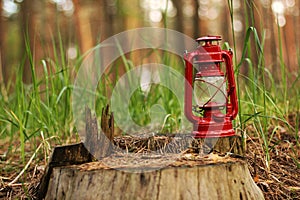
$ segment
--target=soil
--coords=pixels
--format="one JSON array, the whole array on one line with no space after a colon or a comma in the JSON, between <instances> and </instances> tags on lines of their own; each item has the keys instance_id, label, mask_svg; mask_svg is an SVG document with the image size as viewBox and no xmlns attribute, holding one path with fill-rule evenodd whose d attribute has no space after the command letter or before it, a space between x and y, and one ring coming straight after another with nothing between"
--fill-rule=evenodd
<instances>
[{"instance_id":1,"label":"soil","mask_svg":"<svg viewBox=\"0 0 300 200\"><path fill-rule=\"evenodd\" d=\"M266 151L261 147L263 147L261 139L253 137L248 137L246 141L246 153L243 159L247 161L250 172L255 182L262 190L266 199L300 199L300 148L297 144L294 136L283 129L281 129L274 134L269 146L269 152L270 158L268 163L266 160ZM12 183L15 178L19 175L24 166L20 164L19 153L11 154L10 157L5 156L9 143L4 141L0 146L0 167L1 171L0 178L0 199L34 199L35 197L40 180L45 168L45 160L42 154L37 156L30 164L28 168L22 176L16 181ZM131 147L133 152L139 152L147 150L146 146L153 145L149 143L143 143L134 141L129 137L119 138L114 139L115 143L121 146L127 144L126 148ZM163 143L157 141L161 140L154 140L157 144L162 145ZM27 162L33 153L26 156ZM251 125L248 129L251 133ZM29 148L27 152L33 152Z\"/></svg>"}]
</instances>

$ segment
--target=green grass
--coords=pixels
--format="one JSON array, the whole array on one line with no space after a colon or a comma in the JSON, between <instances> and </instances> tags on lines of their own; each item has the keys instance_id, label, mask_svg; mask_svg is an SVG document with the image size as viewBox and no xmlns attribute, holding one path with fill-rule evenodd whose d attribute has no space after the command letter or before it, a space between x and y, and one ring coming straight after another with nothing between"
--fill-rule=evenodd
<instances>
[{"instance_id":1,"label":"green grass","mask_svg":"<svg viewBox=\"0 0 300 200\"><path fill-rule=\"evenodd\" d=\"M260 27L254 27L249 25L254 23L254 12L257 12L254 2L245 0L244 3L245 18L246 30L242 53L240 58L235 57L235 74L237 79L239 104L239 116L237 120L237 128L241 130L243 138L254 135L246 132L246 127L252 125L255 131L254 133L260 140L264 150L265 163L269 171L270 164L270 144L274 135L274 131L270 132L270 128L275 130L279 126L288 129L291 134L295 134L296 141L299 147L298 129L299 125L299 114L296 114L296 126L291 126L287 120L289 113L299 113L299 87L295 87L299 84L299 72L293 83L288 83L288 77L292 77L293 74L288 74L285 62L283 58L282 33L281 28L277 25L278 42L279 64L281 79L277 79L275 74L265 65L265 42L266 30L261 19ZM228 0L229 9L232 25L234 20L233 4L233 0ZM248 69L248 74L242 74L240 69L244 64ZM260 28L261 32L259 36L256 28ZM257 60L257 64L254 64L255 57ZM237 40L233 34L233 41ZM297 54L299 64L299 50ZM237 49L234 41L234 49ZM247 5L251 9L246 9Z\"/></svg>"},{"instance_id":2,"label":"green grass","mask_svg":"<svg viewBox=\"0 0 300 200\"><path fill-rule=\"evenodd\" d=\"M72 122L72 113L70 99L72 88L73 79L72 75L74 69L68 66L68 62L63 55L65 51L61 39L58 48L53 41L54 56L54 60L49 59L34 63L32 53L30 50L29 41L26 42L26 59L29 59L32 78L32 83L27 85L23 83L23 70L25 63L25 59L21 62L17 72L14 90L7 98L2 93L0 117L1 123L1 137L9 137L12 144L15 139L19 140L20 156L23 162L25 162L25 144L35 140L40 139L40 133L43 132L46 138L57 136L57 143L64 142L69 138L74 136L75 128ZM241 59L235 58L235 72L236 78L243 81L237 81L238 86L239 110L239 116L236 122L236 127L243 131L248 124L252 123L257 131L257 135L262 139L265 148L267 160L268 160L269 137L267 133L272 120L280 121L284 123L289 127L285 117L290 112L299 110L299 103L291 99L288 108L286 105L286 96L294 95L299 96L299 90L296 86L299 81L299 76L289 89L285 82L275 83L272 73L264 66L264 33L260 37L254 27L249 27L246 33ZM160 104L166 111L164 120L161 124L160 131L165 132L180 131L180 123L182 122L179 105L173 93L166 88L156 85L152 85L148 97L140 88L134 92L130 100L130 113L136 123L140 125L145 125L150 122L149 111L153 105ZM122 55L119 61L109 70L101 80L96 92L100 99L97 99L98 114L103 106L109 102L109 91L114 88L115 80L111 79L111 74L116 79L120 78L120 74L116 73L120 67L124 67L125 72L133 69L135 64L129 56ZM162 63L168 66L176 66L173 68L183 74L182 66L184 62L180 62L175 56L163 54L154 50L146 55L155 54L160 58ZM249 68L249 75L240 74L240 67L246 63ZM257 49L256 55L249 54L249 45L255 45ZM252 56L258 56L258 66L253 66L252 60ZM37 75L35 70L38 64L43 70L43 74ZM283 70L282 74L287 73L283 64L281 64ZM78 66L83 58L79 57L77 62ZM276 95L280 87L280 93L286 95ZM299 113L297 116L297 122L299 125ZM253 34L254 42L250 39ZM298 137L296 133L294 137Z\"/></svg>"},{"instance_id":3,"label":"green grass","mask_svg":"<svg viewBox=\"0 0 300 200\"><path fill-rule=\"evenodd\" d=\"M158 115L164 114L163 118L155 126L151 127L153 131L166 133L177 132L181 131L182 121L182 116L180 104L175 94L165 86L157 84L152 84L148 89L148 91L142 90L140 76L137 76L134 66L148 64L143 61L146 58L151 56L158 60L159 63L168 66L175 66L172 68L182 74L183 72L183 60L174 55L165 53L155 49L151 50L139 51L124 55L120 46L119 48L120 53L122 56L118 60L111 64L110 69L103 76L98 86L96 96L98 96L96 108L97 108L96 112L100 117L101 110L105 105L110 102L111 94L114 89L119 78L126 74L127 85L123 87L119 85L122 89L113 93L115 96L114 104L122 106L123 104L125 106L123 90L128 93L132 92L128 103L129 117L124 117L124 112L115 112L114 114L115 118L124 118L126 121L122 124L135 124L144 127L148 125L154 125L153 120L157 122ZM162 80L166 85L175 84L176 79L172 78L174 71L161 70L161 73L158 74L160 80ZM141 58L136 61L135 56L141 56ZM125 131L121 134L126 134ZM143 63L136 63L141 61ZM133 92L130 88L134 89Z\"/></svg>"},{"instance_id":4,"label":"green grass","mask_svg":"<svg viewBox=\"0 0 300 200\"><path fill-rule=\"evenodd\" d=\"M59 144L65 140L73 134L73 129L70 99L72 84L71 70L68 66L68 63L62 58L60 61L57 56L65 52L61 44L58 52L56 52L56 47L54 53L56 60L46 59L48 60L42 60L38 63L34 63L33 53L30 49L30 42L26 39L26 54L18 67L16 72L15 83L12 88L5 88L1 95L0 122L1 133L0 138L9 138L10 147L14 147L8 149L8 156L14 153L14 149L19 149L21 158L23 165L25 162L26 144L31 146L31 149L35 149L45 138L55 138L55 143ZM23 73L26 59L28 59L32 77L31 84L25 84L23 81ZM42 67L43 73L38 75L35 68ZM6 98L4 93L9 94ZM42 132L44 138L41 137Z\"/></svg>"}]
</instances>

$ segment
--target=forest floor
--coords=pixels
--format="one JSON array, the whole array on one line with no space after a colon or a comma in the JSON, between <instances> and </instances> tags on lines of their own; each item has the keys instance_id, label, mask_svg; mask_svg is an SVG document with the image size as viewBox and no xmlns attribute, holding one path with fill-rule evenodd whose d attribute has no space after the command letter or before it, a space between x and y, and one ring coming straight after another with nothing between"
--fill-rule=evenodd
<instances>
[{"instance_id":1,"label":"forest floor","mask_svg":"<svg viewBox=\"0 0 300 200\"><path fill-rule=\"evenodd\" d=\"M246 157L248 162L248 166L252 176L254 180L259 187L263 192L266 199L300 199L300 162L299 164L300 156L300 151L299 146L296 150L296 141L287 134L286 135L282 134L281 137L281 142L276 141L270 142L273 144L270 148L270 157L269 166L267 166L267 162L265 160L265 151L260 143L258 139L254 138L248 140L247 145Z\"/></svg>"},{"instance_id":2,"label":"forest floor","mask_svg":"<svg viewBox=\"0 0 300 200\"><path fill-rule=\"evenodd\" d=\"M269 147L270 160L266 163L266 151L262 147L261 140L258 138L248 138L246 142L247 144L246 154L244 158L248 164L250 172L255 182L263 192L266 199L300 199L300 162L300 148L296 146L296 139L283 130L271 140ZM46 165L44 155L40 155L34 158L29 164L27 169L23 172L24 165L21 164L19 154L15 153L9 157L5 157L5 152L7 151L9 143L8 141L2 141L0 145L0 167L1 171L0 176L0 199L34 199L42 176ZM29 161L33 154L28 148L28 150L27 159Z\"/></svg>"}]
</instances>

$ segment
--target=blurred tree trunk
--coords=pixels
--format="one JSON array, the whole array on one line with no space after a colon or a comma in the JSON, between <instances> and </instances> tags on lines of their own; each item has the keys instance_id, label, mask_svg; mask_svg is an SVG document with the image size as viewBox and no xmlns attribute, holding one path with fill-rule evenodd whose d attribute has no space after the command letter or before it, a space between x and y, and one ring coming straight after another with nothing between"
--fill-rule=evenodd
<instances>
[{"instance_id":1,"label":"blurred tree trunk","mask_svg":"<svg viewBox=\"0 0 300 200\"><path fill-rule=\"evenodd\" d=\"M295 17L289 14L285 16L286 20L286 24L283 28L282 26L282 35L285 47L284 45L284 52L285 52L284 56L285 64L287 65L286 68L289 72L293 73L297 71L297 53L296 45L297 41L295 37L295 32L299 32L299 29L297 29L297 25L293 24L293 18ZM294 78L293 78L288 81L294 81Z\"/></svg>"},{"instance_id":2,"label":"blurred tree trunk","mask_svg":"<svg viewBox=\"0 0 300 200\"><path fill-rule=\"evenodd\" d=\"M246 32L248 27L247 28L246 21L246 12L244 8L245 8L245 5L243 4L243 0L240 0L241 8L240 6L239 13L241 17L240 19L242 23L243 28L241 32L240 39L239 41L244 41L245 39ZM237 47L237 51L240 51L240 53L236 52L235 53L237 57L237 62L236 60L237 64L240 60L243 47L243 42L236 42ZM247 67L244 65L242 65L240 69L240 73L244 75L247 75L248 73L248 67ZM236 41L238 41L237 39Z\"/></svg>"},{"instance_id":3,"label":"blurred tree trunk","mask_svg":"<svg viewBox=\"0 0 300 200\"><path fill-rule=\"evenodd\" d=\"M243 17L244 25L244 34L246 34L246 32L250 27L254 27L257 31L259 37L260 36L259 31L260 33L260 26L262 22L260 20L256 20L255 13L256 12L261 12L257 10L255 2L251 1L241 1L242 9L241 8L242 11L241 16ZM247 57L251 59L253 68L257 69L258 59L259 50L257 49L254 35L252 32L250 35L250 42L248 46L247 47ZM254 74L249 74L253 71L249 70L249 65L245 64L245 67L242 67L241 72L246 75L251 76ZM242 41L239 45L243 46L244 44ZM246 40L243 37L241 41Z\"/></svg>"},{"instance_id":4,"label":"blurred tree trunk","mask_svg":"<svg viewBox=\"0 0 300 200\"><path fill-rule=\"evenodd\" d=\"M114 12L114 9L116 9L112 4L111 0L99 0L99 2L102 12L101 11L102 16L100 16L103 22L102 30L103 34L103 39L105 39L113 35L114 33L114 29L113 24L114 26L114 20L113 16Z\"/></svg>"},{"instance_id":5,"label":"blurred tree trunk","mask_svg":"<svg viewBox=\"0 0 300 200\"><path fill-rule=\"evenodd\" d=\"M6 85L6 80L3 79L6 78L5 73L5 64L3 53L4 54L3 48L4 50L3 41L4 43L3 36L3 31L0 31L0 84L1 86L4 82ZM2 1L0 0L0 30L3 30L3 26L2 13Z\"/></svg>"},{"instance_id":6,"label":"blurred tree trunk","mask_svg":"<svg viewBox=\"0 0 300 200\"><path fill-rule=\"evenodd\" d=\"M295 36L295 44L296 48L299 48L295 51L299 51L297 52L296 61L296 71L297 69L297 65L298 67L298 73L297 73L299 76L300 72L300 48L299 50L300 46L300 17L298 16L293 16L294 31L293 31L295 35L294 38ZM298 13L300 13L300 2L298 1L296 1L295 4L295 8L298 9Z\"/></svg>"},{"instance_id":7,"label":"blurred tree trunk","mask_svg":"<svg viewBox=\"0 0 300 200\"><path fill-rule=\"evenodd\" d=\"M269 27L270 33L269 45L269 49L268 53L270 56L271 71L273 76L274 76L276 82L280 77L278 68L279 66L279 61L277 55L277 49L276 45L277 35L275 30L277 29L276 27L275 19L272 12L271 6L270 5L267 9L266 7L266 16L270 16L265 18L268 20L266 22Z\"/></svg>"},{"instance_id":8,"label":"blurred tree trunk","mask_svg":"<svg viewBox=\"0 0 300 200\"><path fill-rule=\"evenodd\" d=\"M79 43L81 51L81 53L85 53L86 52L93 47L94 44L92 34L91 26L89 18L89 13L79 2L79 0L73 0L74 4L75 10L74 14L76 27L78 43Z\"/></svg>"},{"instance_id":9,"label":"blurred tree trunk","mask_svg":"<svg viewBox=\"0 0 300 200\"><path fill-rule=\"evenodd\" d=\"M120 31L122 31L130 29L137 28L141 25L140 14L140 9L136 9L139 8L139 0L131 0L130 3L126 1L120 1L119 4L119 8L118 8L121 12L123 16L122 16L124 23L125 27L126 28Z\"/></svg>"},{"instance_id":10,"label":"blurred tree trunk","mask_svg":"<svg viewBox=\"0 0 300 200\"><path fill-rule=\"evenodd\" d=\"M192 1L194 2L195 12L193 18L194 33L193 34L194 38L196 38L200 37L200 29L201 25L200 23L198 10L199 10L200 5L198 1L199 0L194 0L196 1Z\"/></svg>"},{"instance_id":11,"label":"blurred tree trunk","mask_svg":"<svg viewBox=\"0 0 300 200\"><path fill-rule=\"evenodd\" d=\"M2 94L4 91L4 87L8 85L8 81L9 82L12 75L11 71L13 70L8 69L7 62L8 61L6 58L8 53L6 47L6 38L5 40L7 33L6 31L1 31L2 30L6 30L7 24L6 20L4 20L3 13L2 5L3 7L3 1L0 0L0 82L1 87L0 87Z\"/></svg>"},{"instance_id":12,"label":"blurred tree trunk","mask_svg":"<svg viewBox=\"0 0 300 200\"><path fill-rule=\"evenodd\" d=\"M208 29L209 31L208 26L208 21L210 20L203 19L200 15L199 19L199 23L200 25L199 34L200 36L204 36L208 34Z\"/></svg>"},{"instance_id":13,"label":"blurred tree trunk","mask_svg":"<svg viewBox=\"0 0 300 200\"><path fill-rule=\"evenodd\" d=\"M223 7L225 9L221 9L220 14L222 20L222 24L221 22L220 24L222 35L223 41L226 41L233 45L233 37L232 30L231 26L232 26L230 19L228 8L228 5L227 5ZM237 35L234 36L237 37ZM234 53L236 53L235 51Z\"/></svg>"},{"instance_id":14,"label":"blurred tree trunk","mask_svg":"<svg viewBox=\"0 0 300 200\"><path fill-rule=\"evenodd\" d=\"M82 41L81 40L81 36L79 19L79 12L80 6L78 0L73 0L74 6L74 19L75 25L76 37L80 50L82 51L81 45Z\"/></svg>"},{"instance_id":15,"label":"blurred tree trunk","mask_svg":"<svg viewBox=\"0 0 300 200\"><path fill-rule=\"evenodd\" d=\"M255 7L256 6L255 2L251 1L247 2L246 3L246 10L248 17L249 27L247 27L245 28L254 27L257 31L258 35L261 35L259 34L260 30L260 21L255 19L255 14L256 10L258 12ZM257 68L258 64L258 57L256 51L257 53L257 49L254 35L252 32L251 37L250 49L247 49L251 51L247 53L250 57L252 61L252 66L255 68Z\"/></svg>"},{"instance_id":16,"label":"blurred tree trunk","mask_svg":"<svg viewBox=\"0 0 300 200\"><path fill-rule=\"evenodd\" d=\"M176 8L177 12L176 20L175 25L176 30L182 33L184 33L184 23L183 25L184 20L183 9L182 10L183 4L184 3L180 0L173 0L174 7ZM176 43L177 49L181 49L180 48L185 46L184 40L177 40ZM195 28L194 26L193 29Z\"/></svg>"},{"instance_id":17,"label":"blurred tree trunk","mask_svg":"<svg viewBox=\"0 0 300 200\"><path fill-rule=\"evenodd\" d=\"M24 39L23 44L22 50L20 51L23 51L21 55L25 56L26 54L26 60L24 64L23 73L23 81L26 83L30 83L32 79L31 69L31 65L33 65L33 61L34 37L34 32L35 26L33 18L33 7L34 3L31 1L25 0L20 4L21 6L21 10L20 14L21 18L20 20L22 33L21 32L21 37ZM28 48L27 50L25 49Z\"/></svg>"},{"instance_id":18,"label":"blurred tree trunk","mask_svg":"<svg viewBox=\"0 0 300 200\"><path fill-rule=\"evenodd\" d=\"M183 12L183 8L182 10L183 5L181 4L183 4L181 0L173 0L173 3L177 11L177 17L176 15L177 19L175 25L175 29L180 32L183 33L184 31L184 27L183 23L184 19ZM193 27L194 29L196 28L194 27ZM195 27L195 24L194 25Z\"/></svg>"},{"instance_id":19,"label":"blurred tree trunk","mask_svg":"<svg viewBox=\"0 0 300 200\"><path fill-rule=\"evenodd\" d=\"M115 25L114 29L115 33L121 32L121 31L125 29L125 19L124 21L125 15L123 9L123 3L125 3L125 1L120 0L116 0L116 10L115 17L114 21ZM127 1L126 3L128 3Z\"/></svg>"}]
</instances>

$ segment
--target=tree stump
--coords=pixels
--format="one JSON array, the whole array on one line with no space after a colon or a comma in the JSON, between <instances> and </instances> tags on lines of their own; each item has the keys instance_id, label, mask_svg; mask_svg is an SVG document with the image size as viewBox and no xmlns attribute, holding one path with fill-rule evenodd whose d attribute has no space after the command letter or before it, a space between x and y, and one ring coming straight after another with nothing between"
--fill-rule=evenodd
<instances>
[{"instance_id":1,"label":"tree stump","mask_svg":"<svg viewBox=\"0 0 300 200\"><path fill-rule=\"evenodd\" d=\"M41 184L43 186L39 192L39 198L52 199L103 199L107 200L124 199L146 199L161 200L170 199L174 200L181 199L214 199L251 199L255 200L264 199L263 195L252 179L243 156L243 148L241 148L241 138L237 136L215 139L195 139L189 134L174 134L145 136L125 136L113 137L113 116L107 107L102 113L101 127L105 135L99 135L96 118L92 117L91 113L87 108L86 117L87 122L86 133L87 137L85 144L92 146L93 162L90 155L82 151L82 143L75 146L79 148L73 152L75 156L67 156L73 160L67 159L65 164L56 165L50 162L51 170L48 170ZM94 162L96 157L98 161ZM52 158L51 160L58 161Z\"/></svg>"},{"instance_id":2,"label":"tree stump","mask_svg":"<svg viewBox=\"0 0 300 200\"><path fill-rule=\"evenodd\" d=\"M130 163L117 162L117 156L109 161L119 163L108 168L104 163L110 160L95 162L74 166L54 168L53 173L49 182L49 187L45 199L96 199L115 200L119 199L126 200L138 199L145 200L190 199L200 200L219 199L227 200L238 199L242 200L248 199L259 200L264 198L262 193L252 179L245 162L234 158L216 158L204 161L196 160L189 160L182 158L161 168L166 159L171 159L166 156L158 158L152 159L135 158L135 161L142 163L148 163L140 168L136 168L137 166L129 166Z\"/></svg>"}]
</instances>

